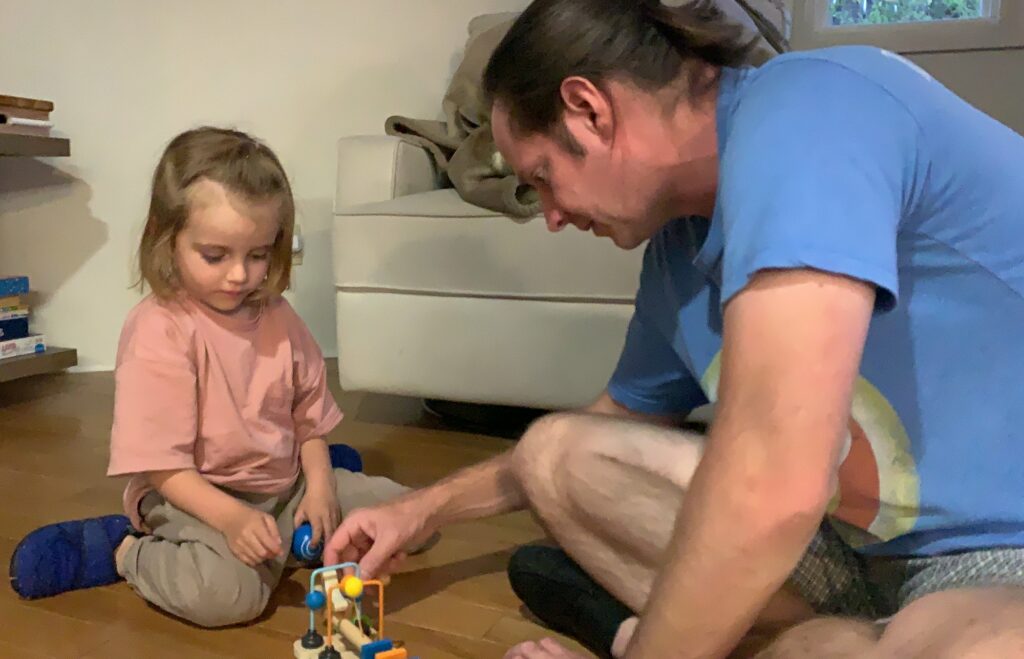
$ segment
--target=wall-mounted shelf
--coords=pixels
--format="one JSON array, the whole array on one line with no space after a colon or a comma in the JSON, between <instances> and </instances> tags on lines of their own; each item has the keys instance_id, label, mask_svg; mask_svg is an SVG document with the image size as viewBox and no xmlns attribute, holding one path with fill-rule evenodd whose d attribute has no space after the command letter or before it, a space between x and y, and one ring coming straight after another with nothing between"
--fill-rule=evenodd
<instances>
[{"instance_id":1,"label":"wall-mounted shelf","mask_svg":"<svg viewBox=\"0 0 1024 659\"><path fill-rule=\"evenodd\" d=\"M76 349L49 347L42 353L0 359L0 383L29 376L56 373L77 365L78 359ZM0 132L0 156L25 157L64 157L70 155L70 139L55 137L7 133Z\"/></svg>"},{"instance_id":2,"label":"wall-mounted shelf","mask_svg":"<svg viewBox=\"0 0 1024 659\"><path fill-rule=\"evenodd\" d=\"M34 354L0 359L0 383L20 378L44 374L57 373L77 365L77 351L72 349L53 347L48 347L45 352Z\"/></svg>"},{"instance_id":3,"label":"wall-mounted shelf","mask_svg":"<svg viewBox=\"0 0 1024 659\"><path fill-rule=\"evenodd\" d=\"M5 133L0 133L0 156L49 157L61 157L70 155L70 140L65 138Z\"/></svg>"}]
</instances>

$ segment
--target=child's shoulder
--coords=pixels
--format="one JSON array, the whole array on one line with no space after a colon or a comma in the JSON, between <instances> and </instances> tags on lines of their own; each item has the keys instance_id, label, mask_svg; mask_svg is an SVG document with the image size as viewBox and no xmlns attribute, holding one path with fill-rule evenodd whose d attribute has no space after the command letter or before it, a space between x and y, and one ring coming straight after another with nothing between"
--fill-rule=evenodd
<instances>
[{"instance_id":1,"label":"child's shoulder","mask_svg":"<svg viewBox=\"0 0 1024 659\"><path fill-rule=\"evenodd\" d=\"M269 299L265 302L264 315L269 318L273 318L288 328L300 327L305 328L305 323L291 304L284 296L279 295Z\"/></svg>"},{"instance_id":2,"label":"child's shoulder","mask_svg":"<svg viewBox=\"0 0 1024 659\"><path fill-rule=\"evenodd\" d=\"M128 313L123 325L121 336L122 343L136 336L182 340L194 334L195 329L194 322L189 312L180 301L172 299L162 299L150 294L134 306Z\"/></svg>"}]
</instances>

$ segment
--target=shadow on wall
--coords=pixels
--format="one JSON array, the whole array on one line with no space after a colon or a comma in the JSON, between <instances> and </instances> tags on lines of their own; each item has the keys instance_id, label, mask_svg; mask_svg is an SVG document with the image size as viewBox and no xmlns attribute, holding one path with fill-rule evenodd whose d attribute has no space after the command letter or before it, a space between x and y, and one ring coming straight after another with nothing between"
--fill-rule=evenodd
<instances>
[{"instance_id":1,"label":"shadow on wall","mask_svg":"<svg viewBox=\"0 0 1024 659\"><path fill-rule=\"evenodd\" d=\"M29 275L34 293L29 303L37 307L45 304L106 242L108 235L107 225L92 215L90 208L92 189L86 182L45 162L28 158L0 158L0 275Z\"/></svg>"}]
</instances>

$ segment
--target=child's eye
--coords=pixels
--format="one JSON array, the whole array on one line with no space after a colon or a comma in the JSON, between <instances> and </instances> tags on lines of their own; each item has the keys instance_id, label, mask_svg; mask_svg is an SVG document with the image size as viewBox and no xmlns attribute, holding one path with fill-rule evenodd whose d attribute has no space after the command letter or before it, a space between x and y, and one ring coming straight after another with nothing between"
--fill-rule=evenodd
<instances>
[{"instance_id":1,"label":"child's eye","mask_svg":"<svg viewBox=\"0 0 1024 659\"><path fill-rule=\"evenodd\" d=\"M212 265L213 264L217 264L223 260L223 255L215 255L217 256L212 255L202 254L202 258L208 263Z\"/></svg>"},{"instance_id":2,"label":"child's eye","mask_svg":"<svg viewBox=\"0 0 1024 659\"><path fill-rule=\"evenodd\" d=\"M262 261L263 260L267 260L269 257L269 253L263 252L261 253L255 253L251 255L251 258Z\"/></svg>"}]
</instances>

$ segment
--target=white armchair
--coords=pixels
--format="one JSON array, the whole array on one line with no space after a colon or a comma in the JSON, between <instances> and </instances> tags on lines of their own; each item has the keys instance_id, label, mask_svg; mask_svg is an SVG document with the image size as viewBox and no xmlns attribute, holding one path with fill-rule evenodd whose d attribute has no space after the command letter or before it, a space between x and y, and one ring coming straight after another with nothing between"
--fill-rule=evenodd
<instances>
[{"instance_id":1,"label":"white armchair","mask_svg":"<svg viewBox=\"0 0 1024 659\"><path fill-rule=\"evenodd\" d=\"M524 224L464 202L453 189L437 189L438 177L428 153L399 139L382 135L342 138L338 144L338 172L333 233L333 269L335 285L340 377L344 389L467 402L561 409L587 404L602 391L621 351L638 281L642 250L622 251L608 241L572 230L550 235L540 215Z\"/></svg>"}]
</instances>

